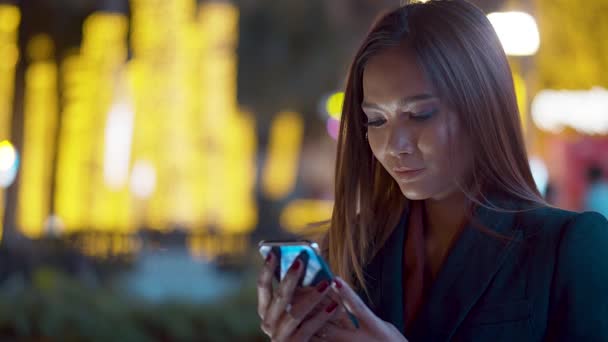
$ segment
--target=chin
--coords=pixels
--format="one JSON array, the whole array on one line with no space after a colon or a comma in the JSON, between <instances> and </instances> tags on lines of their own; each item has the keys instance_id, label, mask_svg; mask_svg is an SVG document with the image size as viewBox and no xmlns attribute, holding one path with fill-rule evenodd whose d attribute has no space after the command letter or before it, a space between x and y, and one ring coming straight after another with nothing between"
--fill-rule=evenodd
<instances>
[{"instance_id":1,"label":"chin","mask_svg":"<svg viewBox=\"0 0 608 342\"><path fill-rule=\"evenodd\" d=\"M419 184L401 184L400 189L403 195L409 200L442 200L461 192L455 186L441 189L431 187L415 186Z\"/></svg>"},{"instance_id":2,"label":"chin","mask_svg":"<svg viewBox=\"0 0 608 342\"><path fill-rule=\"evenodd\" d=\"M424 200L428 199L432 197L428 192L429 191L423 191L423 189L401 185L400 189L403 195L409 200Z\"/></svg>"}]
</instances>

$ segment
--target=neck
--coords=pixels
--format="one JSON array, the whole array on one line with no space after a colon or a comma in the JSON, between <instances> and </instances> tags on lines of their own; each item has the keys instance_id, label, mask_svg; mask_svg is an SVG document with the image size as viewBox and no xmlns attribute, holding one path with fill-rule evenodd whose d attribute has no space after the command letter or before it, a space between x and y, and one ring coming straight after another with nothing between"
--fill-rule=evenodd
<instances>
[{"instance_id":1,"label":"neck","mask_svg":"<svg viewBox=\"0 0 608 342\"><path fill-rule=\"evenodd\" d=\"M459 231L465 219L467 207L465 195L461 191L457 191L441 199L427 199L425 202L427 239L438 241L450 241Z\"/></svg>"}]
</instances>

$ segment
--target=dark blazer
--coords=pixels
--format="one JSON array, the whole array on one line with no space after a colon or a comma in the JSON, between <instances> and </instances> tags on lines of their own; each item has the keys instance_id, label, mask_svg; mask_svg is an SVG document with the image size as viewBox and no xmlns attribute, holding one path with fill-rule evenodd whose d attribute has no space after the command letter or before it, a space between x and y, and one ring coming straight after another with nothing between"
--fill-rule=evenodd
<instances>
[{"instance_id":1,"label":"dark blazer","mask_svg":"<svg viewBox=\"0 0 608 342\"><path fill-rule=\"evenodd\" d=\"M455 244L430 289L429 294L410 329L404 331L402 270L403 242L407 227L407 210L383 247L365 268L366 282L370 296L359 293L368 305L380 318L393 324L411 341L534 341L549 340L578 341L608 341L608 222L600 214L589 212L580 214L547 207L517 212L499 212L481 207L475 210L474 219L488 228L509 238L506 242L481 231L469 223ZM520 208L517 201L501 200L498 205L515 209Z\"/></svg>"}]
</instances>

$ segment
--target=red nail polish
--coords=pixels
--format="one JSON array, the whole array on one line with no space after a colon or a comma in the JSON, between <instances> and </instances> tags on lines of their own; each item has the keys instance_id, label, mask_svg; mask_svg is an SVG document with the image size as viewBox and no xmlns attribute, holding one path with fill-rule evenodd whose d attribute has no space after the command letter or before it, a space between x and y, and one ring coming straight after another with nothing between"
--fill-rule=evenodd
<instances>
[{"instance_id":1,"label":"red nail polish","mask_svg":"<svg viewBox=\"0 0 608 342\"><path fill-rule=\"evenodd\" d=\"M335 283L337 288L340 289L341 289L343 285L342 284L339 280L335 279L334 278L334 283Z\"/></svg>"},{"instance_id":2,"label":"red nail polish","mask_svg":"<svg viewBox=\"0 0 608 342\"><path fill-rule=\"evenodd\" d=\"M329 285L330 284L326 281L322 281L318 286L317 284L317 291L320 293L324 292L327 288Z\"/></svg>"},{"instance_id":3,"label":"red nail polish","mask_svg":"<svg viewBox=\"0 0 608 342\"><path fill-rule=\"evenodd\" d=\"M296 260L293 264L292 266L292 270L295 271L296 271L300 268L301 264L301 261L300 260Z\"/></svg>"},{"instance_id":4,"label":"red nail polish","mask_svg":"<svg viewBox=\"0 0 608 342\"><path fill-rule=\"evenodd\" d=\"M326 308L326 312L329 313L331 313L337 308L338 304L339 303L333 302Z\"/></svg>"}]
</instances>

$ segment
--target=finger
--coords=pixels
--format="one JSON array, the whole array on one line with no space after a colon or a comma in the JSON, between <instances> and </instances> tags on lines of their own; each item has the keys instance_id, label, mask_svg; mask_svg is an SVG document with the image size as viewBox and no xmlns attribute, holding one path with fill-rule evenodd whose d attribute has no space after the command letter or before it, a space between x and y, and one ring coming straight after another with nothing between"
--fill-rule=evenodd
<instances>
[{"instance_id":1,"label":"finger","mask_svg":"<svg viewBox=\"0 0 608 342\"><path fill-rule=\"evenodd\" d=\"M332 291L327 291L318 304L312 309L304 320L310 319L313 316L317 313L323 311L328 306L332 303L332 297L334 297L334 301L338 302L341 299Z\"/></svg>"},{"instance_id":2,"label":"finger","mask_svg":"<svg viewBox=\"0 0 608 342\"><path fill-rule=\"evenodd\" d=\"M302 340L306 341L312 338L315 334L319 333L319 337L325 338L324 332L327 328L326 326L332 325L329 321L334 318L338 311L339 304L333 301L322 310L318 312L309 319L307 320L301 325L293 336L293 340Z\"/></svg>"},{"instance_id":3,"label":"finger","mask_svg":"<svg viewBox=\"0 0 608 342\"><path fill-rule=\"evenodd\" d=\"M272 284L274 272L277 266L276 258L271 251L267 257L263 267L258 278L257 283L258 307L258 312L259 316L263 319L270 303L272 299Z\"/></svg>"},{"instance_id":4,"label":"finger","mask_svg":"<svg viewBox=\"0 0 608 342\"><path fill-rule=\"evenodd\" d=\"M337 342L340 341L353 341L357 340L357 332L349 329L345 329L333 324L328 324L324 329L325 337L327 341Z\"/></svg>"},{"instance_id":5,"label":"finger","mask_svg":"<svg viewBox=\"0 0 608 342\"><path fill-rule=\"evenodd\" d=\"M343 279L339 277L335 277L332 286L332 290L340 296L344 304L351 313L355 315L358 319L364 322L370 322L375 321L376 317L367 306L360 298L357 294Z\"/></svg>"},{"instance_id":6,"label":"finger","mask_svg":"<svg viewBox=\"0 0 608 342\"><path fill-rule=\"evenodd\" d=\"M321 301L309 314L304 320L308 320L315 314L319 311L324 310L333 301L339 303L337 313L331 321L332 323L344 328L351 329L357 328L345 310L344 307L342 298L336 293L333 291L329 291L327 294Z\"/></svg>"},{"instance_id":7,"label":"finger","mask_svg":"<svg viewBox=\"0 0 608 342\"><path fill-rule=\"evenodd\" d=\"M329 281L323 281L317 285L314 291L310 291L305 295L298 296L292 303L291 310L283 316L276 332L275 337L279 340L285 339L294 333L299 326L309 314L326 295L329 291Z\"/></svg>"},{"instance_id":8,"label":"finger","mask_svg":"<svg viewBox=\"0 0 608 342\"><path fill-rule=\"evenodd\" d=\"M271 332L276 332L276 324L281 316L285 313L286 306L291 303L294 291L298 284L298 282L302 273L303 266L303 262L298 258L292 265L286 275L281 282L277 290L274 294L270 305L265 315L263 325L265 329Z\"/></svg>"},{"instance_id":9,"label":"finger","mask_svg":"<svg viewBox=\"0 0 608 342\"><path fill-rule=\"evenodd\" d=\"M353 330L356 328L353 323L351 319L349 317L346 311L342 305L339 305L336 313L332 319L331 318L331 323L338 326L339 327L349 330Z\"/></svg>"},{"instance_id":10,"label":"finger","mask_svg":"<svg viewBox=\"0 0 608 342\"><path fill-rule=\"evenodd\" d=\"M342 299L338 294L331 290L326 297L340 304L337 310L337 314L332 319L332 323L344 328L352 329L356 328L345 310L345 306Z\"/></svg>"}]
</instances>

